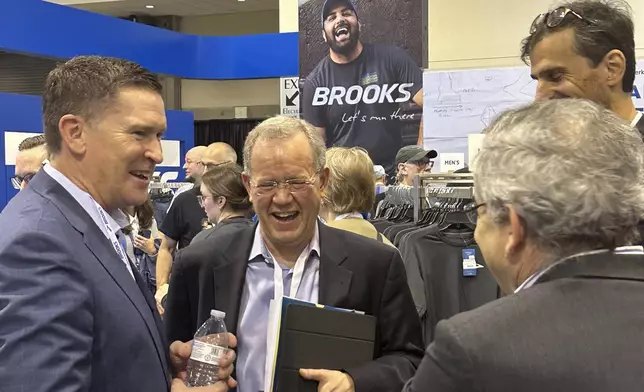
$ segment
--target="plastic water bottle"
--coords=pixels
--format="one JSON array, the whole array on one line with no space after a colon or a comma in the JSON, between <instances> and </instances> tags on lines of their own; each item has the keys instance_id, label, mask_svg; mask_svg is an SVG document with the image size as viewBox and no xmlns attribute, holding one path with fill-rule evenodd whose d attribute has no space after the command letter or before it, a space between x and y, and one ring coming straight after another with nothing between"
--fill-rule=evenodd
<instances>
[{"instance_id":1,"label":"plastic water bottle","mask_svg":"<svg viewBox=\"0 0 644 392\"><path fill-rule=\"evenodd\" d=\"M211 316L197 331L193 339L191 356L188 362L187 368L188 378L187 384L191 387L200 387L214 384L218 381L219 361L227 351L228 347L228 335L224 320L226 313L216 310L211 310L210 314Z\"/></svg>"}]
</instances>

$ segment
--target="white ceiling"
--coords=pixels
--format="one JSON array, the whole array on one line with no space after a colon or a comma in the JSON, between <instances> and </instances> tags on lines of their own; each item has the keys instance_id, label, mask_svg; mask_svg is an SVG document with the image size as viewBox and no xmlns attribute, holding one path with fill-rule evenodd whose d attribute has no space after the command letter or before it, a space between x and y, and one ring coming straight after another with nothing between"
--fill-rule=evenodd
<instances>
[{"instance_id":1,"label":"white ceiling","mask_svg":"<svg viewBox=\"0 0 644 392\"><path fill-rule=\"evenodd\" d=\"M166 15L191 16L272 10L279 10L279 0L247 0L243 1L233 0L107 0L45 0L50 2L82 9L98 13L122 17L134 14L139 15L145 15L162 16ZM153 5L154 9L148 9L145 5Z\"/></svg>"}]
</instances>

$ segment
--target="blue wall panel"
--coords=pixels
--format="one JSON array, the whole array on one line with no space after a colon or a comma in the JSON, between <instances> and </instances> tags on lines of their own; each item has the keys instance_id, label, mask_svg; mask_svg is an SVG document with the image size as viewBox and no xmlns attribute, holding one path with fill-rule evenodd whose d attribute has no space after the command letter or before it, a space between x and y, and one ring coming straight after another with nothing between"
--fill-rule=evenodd
<instances>
[{"instance_id":1,"label":"blue wall panel","mask_svg":"<svg viewBox=\"0 0 644 392\"><path fill-rule=\"evenodd\" d=\"M4 133L8 131L16 132L39 133L43 132L42 125L42 117L41 98L37 96L29 96L13 94L0 93L0 210L4 208L9 199L16 193L10 182L10 178L15 174L14 167L5 165L5 140ZM186 151L194 146L194 118L192 112L172 111L166 111L168 127L165 139L180 141L181 166L183 164ZM182 181L186 175L180 165L176 167L158 167L156 171L163 173L172 172L178 173L177 181Z\"/></svg>"},{"instance_id":2,"label":"blue wall panel","mask_svg":"<svg viewBox=\"0 0 644 392\"><path fill-rule=\"evenodd\" d=\"M154 72L194 79L245 79L282 77L298 75L298 33L291 33L220 37L199 36L183 34L38 0L3 0L0 9L0 46L3 50L64 59L79 55L95 54L123 58L137 62Z\"/></svg>"}]
</instances>

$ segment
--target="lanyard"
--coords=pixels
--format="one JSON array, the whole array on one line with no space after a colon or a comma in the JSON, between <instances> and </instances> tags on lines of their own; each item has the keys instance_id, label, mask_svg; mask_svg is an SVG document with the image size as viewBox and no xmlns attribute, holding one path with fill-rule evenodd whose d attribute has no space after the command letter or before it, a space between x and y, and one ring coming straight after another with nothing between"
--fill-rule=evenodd
<instances>
[{"instance_id":1,"label":"lanyard","mask_svg":"<svg viewBox=\"0 0 644 392\"><path fill-rule=\"evenodd\" d=\"M274 271L274 299L271 303L269 309L269 320L267 328L266 355L265 361L264 386L265 391L271 390L271 385L273 377L273 369L275 349L279 337L277 336L278 326L274 324L270 315L277 310L281 305L283 295L284 297L283 276L283 272L281 267L272 256ZM310 254L311 248L310 243L303 252L299 256L293 269L293 274L290 288L289 297L297 298L297 293L303 278L304 268ZM311 300L311 298L300 298L303 300Z\"/></svg>"},{"instance_id":2,"label":"lanyard","mask_svg":"<svg viewBox=\"0 0 644 392\"><path fill-rule=\"evenodd\" d=\"M128 259L124 252L124 250L117 239L111 227L107 218L107 214L104 210L96 201L92 199L95 204L97 210L103 224L105 228L105 232L113 247L115 251L121 260L126 266L130 274L134 277L133 273L132 268Z\"/></svg>"},{"instance_id":3,"label":"lanyard","mask_svg":"<svg viewBox=\"0 0 644 392\"><path fill-rule=\"evenodd\" d=\"M358 218L363 219L363 215L358 212L353 212L349 213L343 214L337 216L335 219L337 221L349 218Z\"/></svg>"},{"instance_id":4,"label":"lanyard","mask_svg":"<svg viewBox=\"0 0 644 392\"><path fill-rule=\"evenodd\" d=\"M636 126L642 117L642 112L638 111L636 115L631 124L632 127L636 127Z\"/></svg>"},{"instance_id":5,"label":"lanyard","mask_svg":"<svg viewBox=\"0 0 644 392\"><path fill-rule=\"evenodd\" d=\"M305 264L310 255L310 246L309 244L303 253L299 256L294 267L289 294L290 297L295 298L297 297L297 291L298 291L303 278ZM274 300L281 302L283 295L284 297L283 276L283 272L281 267L273 257L274 271ZM308 298L303 298L303 300L308 300Z\"/></svg>"}]
</instances>

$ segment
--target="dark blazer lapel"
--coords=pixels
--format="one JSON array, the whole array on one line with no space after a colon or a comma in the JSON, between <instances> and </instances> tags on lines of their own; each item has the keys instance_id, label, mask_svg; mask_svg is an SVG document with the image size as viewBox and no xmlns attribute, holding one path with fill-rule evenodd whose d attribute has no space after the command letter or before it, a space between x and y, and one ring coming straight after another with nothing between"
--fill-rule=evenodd
<instances>
[{"instance_id":1,"label":"dark blazer lapel","mask_svg":"<svg viewBox=\"0 0 644 392\"><path fill-rule=\"evenodd\" d=\"M160 331L153 316L153 311L150 307L135 280L130 274L123 262L118 257L110 242L83 207L55 180L41 170L30 183L30 187L34 187L35 191L51 201L59 208L75 229L82 233L85 244L136 308L144 321L152 337L165 372L169 375L169 370L166 352L168 348L163 342Z\"/></svg>"},{"instance_id":2,"label":"dark blazer lapel","mask_svg":"<svg viewBox=\"0 0 644 392\"><path fill-rule=\"evenodd\" d=\"M335 230L328 227L324 223L319 223L320 247L321 254L320 261L319 286L319 302L324 305L341 307L348 296L352 278L352 272L341 265L347 257L341 237L338 236Z\"/></svg>"},{"instance_id":3,"label":"dark blazer lapel","mask_svg":"<svg viewBox=\"0 0 644 392\"><path fill-rule=\"evenodd\" d=\"M221 256L225 261L221 264L213 269L215 308L223 310L227 310L225 320L228 331L235 334L237 329L240 306L247 266L257 224L245 229L238 234L238 240L229 243L229 246L221 250Z\"/></svg>"}]
</instances>

